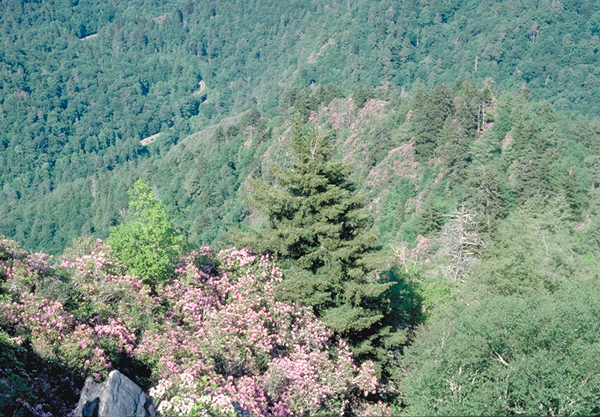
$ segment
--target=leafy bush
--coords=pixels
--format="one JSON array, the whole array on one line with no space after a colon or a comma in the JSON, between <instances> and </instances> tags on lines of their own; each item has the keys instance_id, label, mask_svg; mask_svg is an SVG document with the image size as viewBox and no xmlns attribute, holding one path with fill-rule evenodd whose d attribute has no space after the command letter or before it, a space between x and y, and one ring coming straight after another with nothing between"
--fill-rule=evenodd
<instances>
[{"instance_id":1,"label":"leafy bush","mask_svg":"<svg viewBox=\"0 0 600 417\"><path fill-rule=\"evenodd\" d=\"M406 356L400 361L402 386L409 415L503 415L512 414L535 415L592 415L600 413L598 359L600 352L600 303L596 283L569 286L550 296L533 295L523 299L512 297L496 297L459 310L449 319L436 322L422 332L414 345L406 350Z\"/></svg>"}]
</instances>

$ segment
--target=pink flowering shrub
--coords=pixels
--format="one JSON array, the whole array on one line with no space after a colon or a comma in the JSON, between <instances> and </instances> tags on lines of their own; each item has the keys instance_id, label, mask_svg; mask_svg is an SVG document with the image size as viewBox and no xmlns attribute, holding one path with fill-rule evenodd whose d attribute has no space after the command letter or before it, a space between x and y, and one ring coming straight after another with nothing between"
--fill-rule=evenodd
<instances>
[{"instance_id":1,"label":"pink flowering shrub","mask_svg":"<svg viewBox=\"0 0 600 417\"><path fill-rule=\"evenodd\" d=\"M64 403L51 405L51 399L39 396L37 405L31 400L22 404L18 401L23 395L14 398L8 393L14 408L27 410L34 415L43 415L48 406L60 415L74 408L76 388L81 386L86 375L92 375L99 379L104 377L116 365L126 373L134 362L132 353L143 323L140 317L144 311L151 317L152 299L138 280L133 277L109 274L115 270L111 263L109 248L101 242L80 242L79 252L72 250L62 261L60 266L55 268L48 257L42 254L27 255L10 241L0 240L1 295L0 300L0 334L8 344L6 348L37 358L34 362L42 362L42 368L54 363L69 371L61 371L61 383L56 382L56 374L42 377L50 386L65 383L71 386L71 395L63 396ZM0 375L5 375L8 380L32 379L37 370L24 368L18 376L13 370L16 359L7 358L5 363L0 363ZM46 385L42 383L30 387L34 393Z\"/></svg>"},{"instance_id":2,"label":"pink flowering shrub","mask_svg":"<svg viewBox=\"0 0 600 417\"><path fill-rule=\"evenodd\" d=\"M68 414L73 408L80 384L77 374L57 361L49 360L43 356L54 349L54 345L60 341L57 336L57 329L62 325L69 324L70 316L58 313L62 306L49 300L37 300L34 304L32 291L41 285L53 275L47 256L40 254L30 255L19 247L17 243L0 237L0 415L28 415L42 417ZM35 348L40 348L40 352L36 352Z\"/></svg>"},{"instance_id":3,"label":"pink flowering shrub","mask_svg":"<svg viewBox=\"0 0 600 417\"><path fill-rule=\"evenodd\" d=\"M125 269L112 255L112 251L109 245L100 240L93 241L87 238L75 242L74 248L67 249L60 259L59 267L69 275L71 291L78 307L77 314L81 320L88 320L97 316L104 320L110 317L119 318L129 329L137 334L150 323L154 321L153 312L159 305L159 298L151 296L151 289L137 277L123 274Z\"/></svg>"},{"instance_id":4,"label":"pink flowering shrub","mask_svg":"<svg viewBox=\"0 0 600 417\"><path fill-rule=\"evenodd\" d=\"M57 260L42 254L28 254L11 241L0 239L0 415L22 414L35 416L66 415L73 410L84 379L88 374L102 380L115 367L127 374L149 392L162 414L227 416L248 415L271 415L276 416L355 413L361 415L380 415L387 412L384 406L368 402L376 392L378 382L371 362L356 366L348 345L334 338L332 333L309 309L275 300L275 287L283 278L283 274L269 258L256 256L247 250L230 249L215 255L207 247L183 256L169 280L151 289L135 276L124 275L124 268L114 258L110 247L100 240L82 239Z\"/></svg>"},{"instance_id":5,"label":"pink flowering shrub","mask_svg":"<svg viewBox=\"0 0 600 417\"><path fill-rule=\"evenodd\" d=\"M276 301L273 287L283 279L282 272L266 257L257 257L248 251L232 249L220 253L217 258L223 269L206 273L196 259L207 256L207 249L187 255L176 269L176 276L157 292L171 308L158 325L145 333L135 353L142 359L153 364L154 370L161 379L159 384L150 391L161 411L190 415L211 404L211 413L226 415L234 409L256 415L340 414L352 407L357 411L366 409L365 396L376 391L377 379L370 361L359 367L354 364L349 347L342 341L333 341L331 332L309 309Z\"/></svg>"},{"instance_id":6,"label":"pink flowering shrub","mask_svg":"<svg viewBox=\"0 0 600 417\"><path fill-rule=\"evenodd\" d=\"M28 291L40 284L43 279L52 272L50 265L51 258L49 255L38 253L30 255L19 246L18 243L4 238L0 235L0 283L5 291L17 293Z\"/></svg>"},{"instance_id":7,"label":"pink flowering shrub","mask_svg":"<svg viewBox=\"0 0 600 417\"><path fill-rule=\"evenodd\" d=\"M36 298L33 294L23 294L18 302L6 302L1 305L0 314L0 325L10 335L14 335L23 342L27 342L40 356L59 360L63 364L87 374L105 376L110 368L115 357L121 354L128 355L132 352L136 336L125 327L121 319L109 318L105 324L97 317L86 323L77 322L72 314L68 313L59 302Z\"/></svg>"}]
</instances>

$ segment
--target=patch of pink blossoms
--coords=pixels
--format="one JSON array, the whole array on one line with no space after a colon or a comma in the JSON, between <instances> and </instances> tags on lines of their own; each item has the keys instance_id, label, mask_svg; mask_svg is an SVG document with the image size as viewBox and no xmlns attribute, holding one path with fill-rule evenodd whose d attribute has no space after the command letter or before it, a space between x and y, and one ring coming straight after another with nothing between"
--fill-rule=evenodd
<instances>
[{"instance_id":1,"label":"patch of pink blossoms","mask_svg":"<svg viewBox=\"0 0 600 417\"><path fill-rule=\"evenodd\" d=\"M364 398L364 393L374 393L378 385L371 362L359 367L354 364L349 347L342 341L334 341L332 333L309 309L280 302L275 299L275 287L283 278L281 271L265 256L258 258L246 250L231 249L221 252L216 258L223 268L210 274L194 261L199 255L192 253L177 268L177 277L160 289L159 294L172 309L155 328L145 334L136 352L140 358L153 362L162 382L152 391L157 400L168 404L162 407L171 410L173 404L189 404L181 398L193 399L201 404L209 393L253 415L269 415L280 416L331 413L333 409L342 414L347 409L364 410L368 404ZM167 395L167 385L173 394Z\"/></svg>"}]
</instances>

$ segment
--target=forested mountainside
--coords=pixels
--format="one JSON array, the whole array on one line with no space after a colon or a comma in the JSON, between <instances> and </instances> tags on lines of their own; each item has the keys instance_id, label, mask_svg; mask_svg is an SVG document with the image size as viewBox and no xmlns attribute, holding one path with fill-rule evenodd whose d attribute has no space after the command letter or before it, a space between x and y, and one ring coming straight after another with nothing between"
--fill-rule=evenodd
<instances>
[{"instance_id":1,"label":"forested mountainside","mask_svg":"<svg viewBox=\"0 0 600 417\"><path fill-rule=\"evenodd\" d=\"M5 393L0 411L40 416L61 415L73 409L85 375L101 380L112 369L119 369L149 391L160 412L192 416L203 410L214 416L320 414L371 415L564 414L597 412L600 380L594 376L600 339L598 328L599 229L596 125L585 118L574 120L545 102L530 102L526 91L497 97L468 81L427 91L417 85L413 99L403 100L388 89L357 89L351 97L340 97L336 87L290 90L291 118L265 119L254 109L181 141L166 153L116 169L111 176L97 181L98 190L123 187L140 177L131 187L129 207L105 240L77 239L60 257L28 253L12 240L0 239L0 392ZM187 252L207 232L249 249L229 249L216 253L205 247ZM171 206L177 229L156 194Z\"/></svg>"},{"instance_id":2,"label":"forested mountainside","mask_svg":"<svg viewBox=\"0 0 600 417\"><path fill-rule=\"evenodd\" d=\"M0 414L45 417L70 414L86 375L98 381L117 368L149 393L161 414L228 416L267 415L551 415L600 413L600 379L597 371L600 348L600 203L600 132L598 99L600 4L592 1L241 1L173 2L0 1L0 332Z\"/></svg>"},{"instance_id":3,"label":"forested mountainside","mask_svg":"<svg viewBox=\"0 0 600 417\"><path fill-rule=\"evenodd\" d=\"M481 87L485 81L496 97L503 92L527 87L533 101L546 99L559 110L576 110L592 117L597 115L598 4L592 1L562 2L430 1L415 6L414 1L248 2L24 2L10 1L0 4L0 21L2 37L0 84L0 185L4 197L0 207L0 232L26 242L27 247L58 253L81 233L107 234L107 227L118 219L115 203L98 214L103 220L90 221L91 199L82 196L79 204L71 204L65 196L78 193L115 169L147 160L151 152L138 144L140 139L162 132L157 152L165 152L172 144L226 116L232 116L255 106L270 119L278 113L284 92L293 87L334 84L347 95L360 85L377 87L388 82L406 96L417 81L430 91L439 83L451 85L458 79L471 79ZM44 200L56 220L36 217L36 203ZM199 81L204 81L206 88L197 95Z\"/></svg>"}]
</instances>

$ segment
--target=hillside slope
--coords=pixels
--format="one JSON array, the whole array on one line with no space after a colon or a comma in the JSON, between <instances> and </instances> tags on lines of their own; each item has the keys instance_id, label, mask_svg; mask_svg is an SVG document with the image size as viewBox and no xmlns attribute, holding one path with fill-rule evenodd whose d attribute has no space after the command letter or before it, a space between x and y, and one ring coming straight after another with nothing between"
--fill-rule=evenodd
<instances>
[{"instance_id":1,"label":"hillside slope","mask_svg":"<svg viewBox=\"0 0 600 417\"><path fill-rule=\"evenodd\" d=\"M333 83L346 92L362 85L377 87L388 82L404 95L419 81L431 90L439 83L453 84L456 79L470 79L490 86L495 95L527 87L532 99L546 99L560 110L574 110L596 117L598 86L598 3L590 1L570 2L431 1L415 7L412 1L374 3L366 1L313 3L301 2L179 2L111 4L89 0L74 2L3 2L0 6L0 25L6 47L0 52L0 185L2 189L0 232L24 242L29 247L58 252L76 235L104 230L115 221L113 209L96 211L101 220L90 220L89 197L79 196L81 189L114 172L142 164L150 156L139 140L163 131L160 150L163 154L173 144L196 131L254 106L273 117L289 88ZM43 206L56 208L39 218L33 218ZM200 80L208 86L201 94L194 95ZM66 217L77 219L72 226L63 226ZM54 205L37 205L50 200L62 201Z\"/></svg>"}]
</instances>

